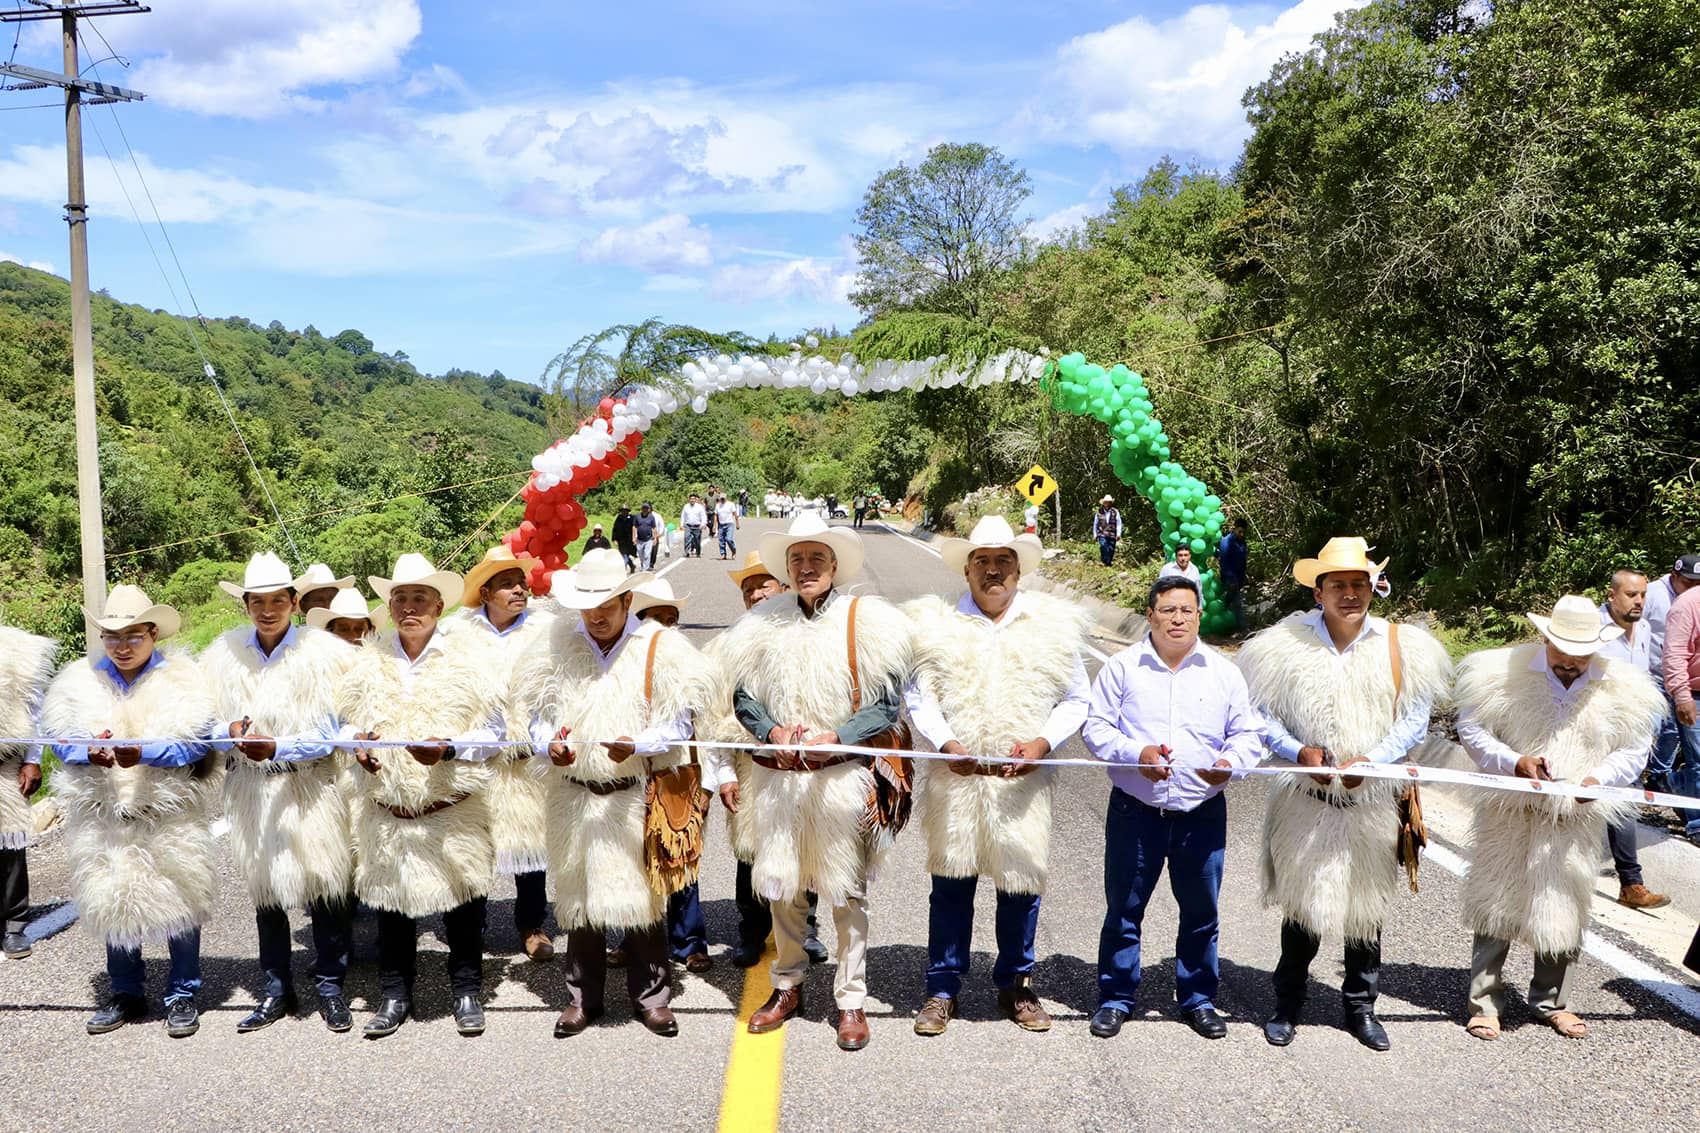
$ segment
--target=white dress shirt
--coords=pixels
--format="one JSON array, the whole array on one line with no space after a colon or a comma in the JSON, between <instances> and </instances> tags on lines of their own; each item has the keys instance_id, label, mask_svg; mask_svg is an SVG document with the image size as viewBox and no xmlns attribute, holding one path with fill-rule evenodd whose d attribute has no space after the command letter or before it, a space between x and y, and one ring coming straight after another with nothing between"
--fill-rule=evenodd
<instances>
[{"instance_id":1,"label":"white dress shirt","mask_svg":"<svg viewBox=\"0 0 1700 1133\"><path fill-rule=\"evenodd\" d=\"M1628 632L1604 644L1600 650L1602 656L1623 660L1645 671L1650 671L1652 646L1650 629L1643 620L1632 623ZM1602 625L1616 625L1609 610L1609 603L1603 603L1599 606Z\"/></svg>"},{"instance_id":2,"label":"white dress shirt","mask_svg":"<svg viewBox=\"0 0 1700 1133\"><path fill-rule=\"evenodd\" d=\"M1199 569L1195 563L1190 563L1184 568L1174 561L1164 562L1159 573L1159 579L1164 577L1175 576L1183 577L1193 582L1195 586L1200 584L1201 578Z\"/></svg>"},{"instance_id":3,"label":"white dress shirt","mask_svg":"<svg viewBox=\"0 0 1700 1133\"><path fill-rule=\"evenodd\" d=\"M1467 754L1485 772L1514 777L1517 762L1522 755L1499 740L1467 712L1459 718L1457 725L1458 736ZM1554 711L1567 716L1593 681L1612 679L1605 667L1596 659L1568 688L1551 673L1544 650L1538 650L1526 669L1531 672L1538 672L1545 676ZM1634 783L1644 769L1650 750L1649 743L1639 743L1606 754L1596 768L1587 774L1604 786L1626 786Z\"/></svg>"}]
</instances>

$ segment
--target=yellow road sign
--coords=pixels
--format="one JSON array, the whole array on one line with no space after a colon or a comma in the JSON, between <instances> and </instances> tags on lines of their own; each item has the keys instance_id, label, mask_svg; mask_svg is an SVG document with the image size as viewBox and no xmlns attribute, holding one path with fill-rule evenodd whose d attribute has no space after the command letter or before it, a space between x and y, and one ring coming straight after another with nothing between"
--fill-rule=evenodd
<instances>
[{"instance_id":1,"label":"yellow road sign","mask_svg":"<svg viewBox=\"0 0 1700 1133\"><path fill-rule=\"evenodd\" d=\"M1021 476L1016 484L1017 490L1035 505L1041 504L1057 490L1057 485L1054 479L1042 466L1035 464L1029 471Z\"/></svg>"}]
</instances>

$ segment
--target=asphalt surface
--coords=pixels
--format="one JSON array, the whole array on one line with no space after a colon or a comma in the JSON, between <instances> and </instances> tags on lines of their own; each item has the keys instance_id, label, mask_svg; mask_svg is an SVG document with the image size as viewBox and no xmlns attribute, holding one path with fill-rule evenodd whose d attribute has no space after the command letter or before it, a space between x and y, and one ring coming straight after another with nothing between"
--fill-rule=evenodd
<instances>
[{"instance_id":1,"label":"asphalt surface","mask_svg":"<svg viewBox=\"0 0 1700 1133\"><path fill-rule=\"evenodd\" d=\"M1095 1007L1095 954L1102 909L1102 823L1109 786L1096 771L1063 772L1055 809L1051 885L1039 917L1037 988L1057 1022L1049 1034L1025 1034L998 1016L991 982L992 892L983 887L976 915L974 968L964 989L961 1016L942 1037L923 1039L910 1029L923 992L928 884L919 829L904 833L872 890L871 1046L847 1055L833 1045L830 966L814 969L802 1019L787 1026L780 1112L782 1129L1177 1129L1216 1125L1317 1130L1448 1129L1471 1123L1661 1130L1692 1126L1700 1103L1700 1019L1700 995L1671 960L1672 941L1686 941L1700 907L1700 851L1643 830L1649 883L1678 896L1674 908L1630 915L1602 898L1593 933L1617 969L1588 954L1579 962L1570 1005L1591 1023L1587 1039L1569 1042L1531 1020L1517 992L1531 973L1527 952L1513 950L1506 1035L1489 1045L1463 1033L1470 938L1458 920L1459 878L1433 860L1424 866L1421 895L1402 897L1386 933L1380 1009L1394 1046L1387 1055L1366 1051L1339 1028L1340 945L1325 941L1298 1041L1278 1051L1261 1038L1280 920L1258 900L1256 870L1263 786L1255 781L1230 787L1229 856L1221 901L1221 1008L1231 1020L1227 1039L1204 1041L1172 1016L1174 901L1161 888L1147 918L1142 1010L1113 1041L1090 1038L1085 1021ZM233 1028L259 989L251 906L227 864L217 915L203 932L203 1028L192 1039L168 1040L159 1017L95 1039L82 1026L106 992L102 948L77 924L44 938L28 961L0 962L0 1129L314 1130L376 1125L422 1130L714 1128L744 974L725 959L733 934L732 863L716 807L701 881L717 966L703 977L680 973L680 1037L659 1039L634 1022L617 988L608 995L610 1015L581 1036L557 1042L550 1032L563 998L558 966L517 957L509 884L498 884L491 904L485 984L489 1032L473 1040L454 1033L437 923L422 930L417 1019L378 1043L357 1034L376 992L374 922L361 919L350 985L357 1033L334 1036L310 1013L242 1037ZM867 527L868 569L857 590L898 599L961 588L929 551L890 531ZM683 625L697 639L718 632L742 607L711 547L702 560L664 561L675 589L690 596ZM33 892L42 925L68 920L63 839L51 834L31 855ZM1432 805L1443 848L1462 849L1466 804L1441 796ZM296 977L311 1012L307 921L296 914ZM150 993L164 983L164 949L149 950ZM743 551L769 523L748 523L740 536ZM1455 759L1438 740L1423 758ZM1615 896L1616 880L1601 877L1600 893ZM1085 754L1075 740L1060 755Z\"/></svg>"}]
</instances>

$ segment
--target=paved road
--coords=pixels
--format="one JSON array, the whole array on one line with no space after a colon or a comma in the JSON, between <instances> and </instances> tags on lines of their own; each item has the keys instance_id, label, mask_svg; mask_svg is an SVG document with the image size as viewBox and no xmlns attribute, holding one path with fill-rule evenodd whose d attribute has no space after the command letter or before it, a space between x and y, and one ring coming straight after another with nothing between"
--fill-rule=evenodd
<instances>
[{"instance_id":1,"label":"paved road","mask_svg":"<svg viewBox=\"0 0 1700 1133\"><path fill-rule=\"evenodd\" d=\"M927 885L918 829L904 835L872 893L871 1047L851 1056L833 1046L829 968L817 968L808 985L806 1019L787 1028L779 1115L783 1129L1190 1128L1213 1123L1291 1129L1445 1129L1471 1121L1656 1131L1692 1125L1700 1072L1700 1023L1670 1000L1700 1012L1700 997L1668 960L1672 940L1687 938L1700 905L1700 851L1670 843L1648 854L1650 881L1679 893L1679 908L1599 920L1596 950L1657 985L1651 989L1590 955L1580 962L1572 1004L1594 1027L1585 1042L1565 1042L1512 1006L1505 1038L1488 1046L1461 1031L1469 940L1457 919L1459 879L1435 862L1424 867L1422 895L1401 900L1388 932L1381 1009L1395 1048L1384 1056L1365 1051L1337 1027L1338 946L1327 944L1315 969L1311 1017L1290 1049L1265 1045L1257 1025L1269 1008L1278 919L1259 904L1254 876L1262 786L1237 784L1230 795L1230 846L1222 900L1222 1007L1232 1020L1227 1039L1206 1043L1172 1018L1174 902L1161 892L1148 916L1143 1012L1109 1043L1088 1037L1101 897L1101 832L1107 784L1084 769L1064 774L1056 808L1052 885L1040 917L1037 986L1058 1024L1048 1035L1027 1035L997 1017L990 983L991 899L983 894L963 1015L942 1038L920 1039L909 1028L923 990ZM255 1000L252 912L228 869L216 920L205 929L205 1025L194 1039L169 1041L158 1022L87 1038L82 1023L105 990L101 949L76 925L43 941L31 960L0 964L0 1129L336 1129L381 1123L413 1129L520 1130L543 1127L711 1129L717 1122L743 975L723 958L733 930L732 872L717 809L702 881L718 966L704 978L682 975L680 1037L663 1041L634 1024L615 993L605 1022L567 1042L549 1037L562 997L558 968L516 960L509 885L498 888L491 912L486 988L491 1030L476 1041L457 1037L448 1016L437 925L422 935L421 1020L381 1043L330 1034L311 1016L238 1037L233 1023ZM900 599L959 586L927 550L893 533L868 528L869 568L861 589ZM736 616L736 594L713 554L671 566L668 578L691 598L685 628L705 638ZM55 905L66 893L62 843L56 837L31 855L37 903ZM375 992L372 923L362 922L350 987L359 1013ZM1456 840L1463 830L1460 803L1437 798L1439 832ZM1529 977L1528 955L1516 952L1507 974L1514 987ZM149 964L157 988L164 959ZM748 546L765 523L741 532ZM1448 758L1438 743L1424 758Z\"/></svg>"}]
</instances>

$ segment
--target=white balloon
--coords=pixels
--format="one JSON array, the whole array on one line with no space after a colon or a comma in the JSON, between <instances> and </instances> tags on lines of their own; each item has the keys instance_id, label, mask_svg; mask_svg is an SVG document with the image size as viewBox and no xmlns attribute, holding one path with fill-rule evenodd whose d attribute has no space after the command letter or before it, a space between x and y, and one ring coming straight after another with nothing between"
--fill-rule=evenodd
<instances>
[{"instance_id":1,"label":"white balloon","mask_svg":"<svg viewBox=\"0 0 1700 1133\"><path fill-rule=\"evenodd\" d=\"M707 397L699 395L692 400L690 404L693 411L699 414L705 413L708 406Z\"/></svg>"},{"instance_id":2,"label":"white balloon","mask_svg":"<svg viewBox=\"0 0 1700 1133\"><path fill-rule=\"evenodd\" d=\"M843 381L841 388L841 392L846 396L853 396L857 394L859 390L859 383L853 378Z\"/></svg>"},{"instance_id":3,"label":"white balloon","mask_svg":"<svg viewBox=\"0 0 1700 1133\"><path fill-rule=\"evenodd\" d=\"M825 378L816 377L810 387L812 392L817 395L824 394L828 387Z\"/></svg>"}]
</instances>

